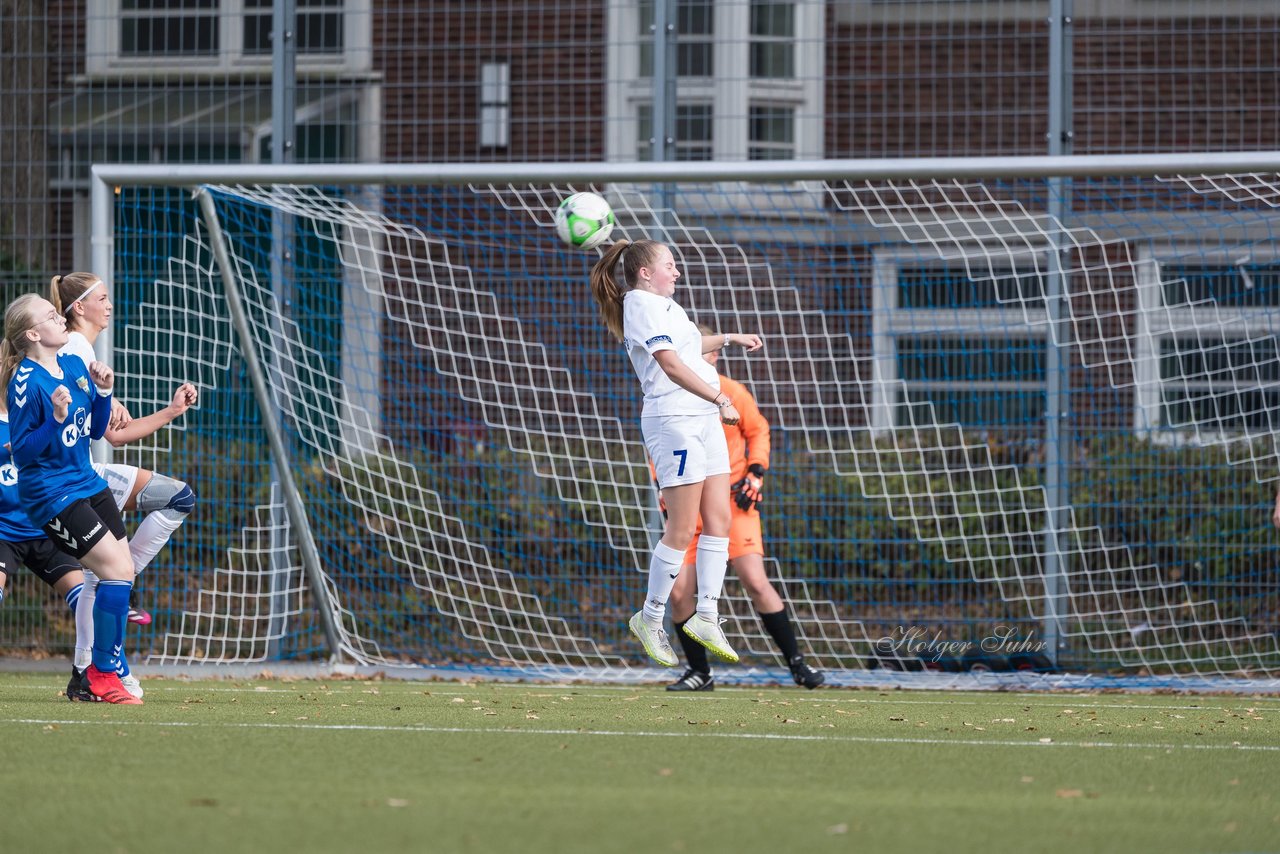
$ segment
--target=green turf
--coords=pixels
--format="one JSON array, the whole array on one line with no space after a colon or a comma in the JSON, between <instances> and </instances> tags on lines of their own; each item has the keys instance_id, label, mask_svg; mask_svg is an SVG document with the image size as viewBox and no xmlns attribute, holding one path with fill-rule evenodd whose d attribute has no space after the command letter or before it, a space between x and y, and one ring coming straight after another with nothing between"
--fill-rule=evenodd
<instances>
[{"instance_id":1,"label":"green turf","mask_svg":"<svg viewBox=\"0 0 1280 854\"><path fill-rule=\"evenodd\" d=\"M69 704L58 695L61 676L0 674L1 784L0 835L5 851L252 852L703 852L1274 851L1280 848L1280 700L1270 698L722 689L688 697L649 688L391 682L189 682L148 680L144 707Z\"/></svg>"}]
</instances>

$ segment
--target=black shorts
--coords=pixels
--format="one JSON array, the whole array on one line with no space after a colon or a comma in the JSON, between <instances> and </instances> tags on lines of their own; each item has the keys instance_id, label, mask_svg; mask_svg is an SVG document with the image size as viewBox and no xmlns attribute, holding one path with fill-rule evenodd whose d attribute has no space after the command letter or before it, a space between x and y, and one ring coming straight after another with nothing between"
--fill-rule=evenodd
<instances>
[{"instance_id":1,"label":"black shorts","mask_svg":"<svg viewBox=\"0 0 1280 854\"><path fill-rule=\"evenodd\" d=\"M89 497L76 500L43 526L43 530L59 550L78 559L88 553L97 542L110 533L118 539L125 539L125 527L113 494L109 488L105 488Z\"/></svg>"},{"instance_id":2,"label":"black shorts","mask_svg":"<svg viewBox=\"0 0 1280 854\"><path fill-rule=\"evenodd\" d=\"M51 587L55 586L56 582L71 572L80 571L81 567L73 557L62 552L47 538L10 542L0 541L0 573L11 576L20 564L25 566L40 579Z\"/></svg>"}]
</instances>

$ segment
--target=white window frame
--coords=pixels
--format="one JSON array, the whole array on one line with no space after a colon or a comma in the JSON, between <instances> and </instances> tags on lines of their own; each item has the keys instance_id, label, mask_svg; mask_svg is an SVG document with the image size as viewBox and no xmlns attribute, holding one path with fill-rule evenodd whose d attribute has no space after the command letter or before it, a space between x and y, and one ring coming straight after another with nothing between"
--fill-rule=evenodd
<instances>
[{"instance_id":1,"label":"white window frame","mask_svg":"<svg viewBox=\"0 0 1280 854\"><path fill-rule=\"evenodd\" d=\"M500 149L510 147L510 120L511 98L510 62L493 60L484 62L480 65L479 124L479 145L485 148Z\"/></svg>"},{"instance_id":2,"label":"white window frame","mask_svg":"<svg viewBox=\"0 0 1280 854\"><path fill-rule=\"evenodd\" d=\"M178 76L193 76L205 74L268 73L273 59L270 54L244 54L242 50L244 12L243 0L220 0L219 8L213 12L219 19L219 48L216 53L146 57L123 57L119 52L121 34L122 0L86 0L86 74L93 78L129 77L144 74L168 74ZM343 25L343 50L335 53L296 53L299 73L314 70L366 73L372 69L371 29L371 0L345 0L342 7Z\"/></svg>"},{"instance_id":3,"label":"white window frame","mask_svg":"<svg viewBox=\"0 0 1280 854\"><path fill-rule=\"evenodd\" d=\"M709 78L681 78L678 83L680 100L689 103L711 103L713 110L712 157L717 160L748 161L750 104L794 107L796 116L794 149L796 159L819 158L825 156L825 74L826 0L795 0L795 78L749 78L750 40L750 0L714 3L714 75ZM639 5L631 0L609 0L607 15L608 32L606 158L611 161L632 161L638 157L638 105L653 101L652 79L639 77L640 42L652 37L639 29ZM750 203L759 209L768 209L768 191L759 186L748 193L688 193L685 198L720 210ZM823 194L815 191L806 197L815 212L821 209ZM798 201L794 189L789 189L785 209L795 214Z\"/></svg>"},{"instance_id":4,"label":"white window frame","mask_svg":"<svg viewBox=\"0 0 1280 854\"><path fill-rule=\"evenodd\" d=\"M1131 430L1143 438L1171 443L1214 442L1256 432L1256 427L1229 431L1165 431L1165 388L1183 380L1161 376L1162 346L1165 340L1186 335L1188 330L1220 330L1223 337L1280 335L1280 306L1228 307L1206 305L1171 309L1165 308L1161 266L1175 260L1191 260L1207 266L1235 267L1247 255L1251 263L1280 264L1280 250L1256 245L1234 250L1230 248L1207 252L1199 245L1166 244L1153 246L1139 244L1133 251L1137 310L1134 314L1132 352L1134 385ZM916 337L1006 338L1016 329L1018 337L1045 339L1049 327L1046 311L1015 306L980 309L908 309L899 307L899 271L904 267L936 266L948 269L966 264L965 257L929 258L916 249L885 246L873 253L872 280L872 336L873 378L869 424L876 436L897 429L897 412L908 384L898 373L898 339ZM1034 255L1013 258L1016 268L1036 266ZM986 262L985 256L975 255L972 260Z\"/></svg>"},{"instance_id":5,"label":"white window frame","mask_svg":"<svg viewBox=\"0 0 1280 854\"><path fill-rule=\"evenodd\" d=\"M769 109L792 110L793 127L795 122L794 106L789 104L780 104L753 99L748 105L748 134L750 133L751 111L758 108ZM747 138L748 150L755 148L783 151L788 145L793 147L794 143L782 143L766 140L758 140ZM787 158L778 158L784 160Z\"/></svg>"},{"instance_id":6,"label":"white window frame","mask_svg":"<svg viewBox=\"0 0 1280 854\"><path fill-rule=\"evenodd\" d=\"M1214 441L1254 432L1250 427L1218 434L1202 431L1163 431L1165 408L1164 387L1180 381L1176 379L1165 380L1161 373L1162 344L1165 340L1185 335L1188 329L1220 329L1223 336L1264 336L1280 334L1280 306L1245 307L1199 306L1170 309L1165 308L1162 265L1175 260L1191 260L1207 266L1236 267L1244 259L1271 265L1280 264L1280 254L1273 248L1258 245L1207 252L1199 245L1163 244L1138 246L1134 254L1138 309L1135 320L1134 370L1135 392L1134 432L1149 438L1177 442Z\"/></svg>"},{"instance_id":7,"label":"white window frame","mask_svg":"<svg viewBox=\"0 0 1280 854\"><path fill-rule=\"evenodd\" d=\"M1048 316L1044 309L1033 309L1011 304L1006 307L959 309L901 308L899 302L899 272L904 267L933 267L952 269L964 266L967 260L963 257L931 258L921 252L920 248L884 247L874 250L872 262L872 392L868 421L873 435L884 435L898 429L897 414L904 394L911 386L898 372L898 340L912 338L962 337L976 339L1006 339L1015 333L1020 338L1047 340ZM1025 381L992 381L992 390L1025 390L1029 384L1044 389L1044 379L1036 384ZM1013 257L1014 268L1044 268L1043 254L1037 264L1036 255L1028 253ZM953 381L957 391L972 390L975 384L968 381ZM974 255L971 260L973 267L987 264L988 256ZM947 387L949 381L939 380L929 384L934 387Z\"/></svg>"}]
</instances>

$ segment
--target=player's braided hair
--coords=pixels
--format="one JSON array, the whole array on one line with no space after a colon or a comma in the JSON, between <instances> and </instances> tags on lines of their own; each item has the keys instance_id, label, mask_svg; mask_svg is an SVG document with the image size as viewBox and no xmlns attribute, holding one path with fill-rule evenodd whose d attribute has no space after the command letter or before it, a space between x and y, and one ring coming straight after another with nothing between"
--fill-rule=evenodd
<instances>
[{"instance_id":1,"label":"player's braided hair","mask_svg":"<svg viewBox=\"0 0 1280 854\"><path fill-rule=\"evenodd\" d=\"M623 340L622 301L626 288L634 282L641 267L652 267L657 261L662 244L648 239L631 242L624 240L615 242L592 267L590 274L590 286L607 329L619 340ZM621 282L615 273L620 261L622 270Z\"/></svg>"}]
</instances>

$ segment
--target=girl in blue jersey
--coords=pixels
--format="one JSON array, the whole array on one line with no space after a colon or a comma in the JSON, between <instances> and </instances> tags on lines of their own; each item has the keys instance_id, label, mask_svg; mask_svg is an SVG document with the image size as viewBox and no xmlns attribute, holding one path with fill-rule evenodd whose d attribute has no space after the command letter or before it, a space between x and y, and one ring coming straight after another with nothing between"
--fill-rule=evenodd
<instances>
[{"instance_id":1,"label":"girl in blue jersey","mask_svg":"<svg viewBox=\"0 0 1280 854\"><path fill-rule=\"evenodd\" d=\"M753 351L763 346L759 335L736 333L703 335L672 297L680 274L669 247L652 240L615 242L593 266L590 276L591 289L607 328L625 347L645 393L640 427L668 512L665 530L650 559L647 597L643 609L631 617L628 626L654 660L670 668L678 663L663 627L666 604L701 515L703 526L696 557L697 593L696 613L684 625L684 633L727 662L739 660L720 627L718 605L726 570L730 523L729 456L721 422L734 425L740 417L729 398L720 391L717 372L701 355L734 343Z\"/></svg>"},{"instance_id":2,"label":"girl in blue jersey","mask_svg":"<svg viewBox=\"0 0 1280 854\"><path fill-rule=\"evenodd\" d=\"M35 294L16 299L5 312L4 339L0 346L0 380L5 383L10 422L10 450L18 472L18 496L30 521L47 535L59 549L75 558L100 577L99 590L93 613L94 635L92 662L83 675L89 691L101 700L121 704L142 704L127 692L116 673L117 660L123 647L134 568L126 543L124 525L108 485L89 465L89 439L101 437L109 421L114 375L110 368L97 361L88 366L78 357L57 355L67 340L66 321L50 302Z\"/></svg>"},{"instance_id":3,"label":"girl in blue jersey","mask_svg":"<svg viewBox=\"0 0 1280 854\"><path fill-rule=\"evenodd\" d=\"M10 442L8 413L0 405L0 447L7 449L0 464L0 603L4 598L7 576L13 574L22 564L63 598L75 618L78 601L84 586L83 571L76 560L56 547L44 532L34 527L25 513L18 491L18 471L6 452ZM73 667L72 676L66 695L69 700L92 701L96 699L83 684L83 675Z\"/></svg>"}]
</instances>

